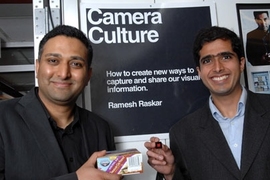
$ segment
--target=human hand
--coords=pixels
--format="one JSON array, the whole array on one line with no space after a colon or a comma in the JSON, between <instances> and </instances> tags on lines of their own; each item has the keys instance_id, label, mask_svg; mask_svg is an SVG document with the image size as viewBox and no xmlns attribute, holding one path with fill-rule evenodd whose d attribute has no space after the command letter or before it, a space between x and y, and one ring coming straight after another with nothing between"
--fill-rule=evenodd
<instances>
[{"instance_id":1,"label":"human hand","mask_svg":"<svg viewBox=\"0 0 270 180\"><path fill-rule=\"evenodd\" d=\"M106 151L104 150L102 151L96 152L92 154L90 158L79 168L76 172L78 179L79 180L119 180L123 178L123 176L121 175L109 173L102 171L96 168L95 167L96 162L98 157L101 157L105 155L106 153Z\"/></svg>"},{"instance_id":2,"label":"human hand","mask_svg":"<svg viewBox=\"0 0 270 180\"><path fill-rule=\"evenodd\" d=\"M146 153L148 157L148 164L158 172L164 175L165 179L167 180L172 179L174 172L175 167L174 162L174 157L171 150L170 149L167 145L164 144L163 143L161 148L156 148L156 142L159 142L160 140L159 138L155 137L151 137L150 140L150 142L145 142L144 145L148 150Z\"/></svg>"}]
</instances>

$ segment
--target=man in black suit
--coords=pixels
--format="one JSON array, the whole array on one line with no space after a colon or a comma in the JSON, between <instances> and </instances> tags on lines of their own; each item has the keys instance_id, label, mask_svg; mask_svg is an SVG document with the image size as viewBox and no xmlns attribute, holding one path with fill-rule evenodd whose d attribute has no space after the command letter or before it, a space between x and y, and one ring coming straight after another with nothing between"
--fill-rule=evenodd
<instances>
[{"instance_id":1,"label":"man in black suit","mask_svg":"<svg viewBox=\"0 0 270 180\"><path fill-rule=\"evenodd\" d=\"M255 21L258 26L257 28L247 33L247 38L246 49L247 59L253 66L266 65L270 65L270 30L269 28L270 24L269 15L268 11L254 11L253 13Z\"/></svg>"},{"instance_id":2,"label":"man in black suit","mask_svg":"<svg viewBox=\"0 0 270 180\"><path fill-rule=\"evenodd\" d=\"M90 42L82 31L70 26L61 25L48 32L40 42L38 59L36 62L36 75L39 87L34 88L26 95L22 97L0 102L0 179L11 180L45 180L49 179L62 180L81 180L92 179L99 180L103 179L114 180L122 179L120 175L106 173L95 168L96 158L105 155L106 150L114 150L115 148L113 137L108 123L93 113L77 106L76 101L78 97L90 80L91 74L92 48Z\"/></svg>"},{"instance_id":3,"label":"man in black suit","mask_svg":"<svg viewBox=\"0 0 270 180\"><path fill-rule=\"evenodd\" d=\"M156 137L152 137L149 142L145 142L145 146L148 150L147 152L149 164L159 172L156 179L177 180L262 180L270 179L270 96L263 94L256 94L247 90L240 83L240 78L245 66L245 60L240 40L235 33L225 28L217 27L211 27L200 31L195 40L193 52L198 72L203 82L210 92L209 101L201 108L183 118L172 127L170 131L170 148L164 144L161 148L155 148L155 143L160 139Z\"/></svg>"}]
</instances>

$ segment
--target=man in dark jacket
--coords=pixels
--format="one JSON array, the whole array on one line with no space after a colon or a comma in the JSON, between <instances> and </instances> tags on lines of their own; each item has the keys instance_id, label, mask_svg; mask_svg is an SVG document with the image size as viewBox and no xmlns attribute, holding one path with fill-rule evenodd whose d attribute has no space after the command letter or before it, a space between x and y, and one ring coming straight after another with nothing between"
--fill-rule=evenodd
<instances>
[{"instance_id":1,"label":"man in dark jacket","mask_svg":"<svg viewBox=\"0 0 270 180\"><path fill-rule=\"evenodd\" d=\"M216 27L201 30L195 39L193 52L198 72L205 86L209 89L210 93L209 101L201 108L183 118L172 127L170 131L170 148L164 144L161 149L155 148L155 142L159 141L159 138L153 137L145 145L149 159L148 161L151 166L158 171L158 179L175 180L261 180L270 179L270 96L265 94L256 94L246 89L240 83L240 78L245 66L245 59L242 53L243 49L241 45L241 41L235 33L225 28Z\"/></svg>"},{"instance_id":2,"label":"man in dark jacket","mask_svg":"<svg viewBox=\"0 0 270 180\"><path fill-rule=\"evenodd\" d=\"M114 150L115 148L113 137L108 123L93 113L77 106L76 101L78 97L90 80L91 74L92 48L90 42L84 34L79 30L70 26L61 25L50 31L40 42L38 59L36 62L36 77L38 81L38 87L34 88L26 95L22 97L1 102L0 105L0 179L11 180L45 180L49 179L62 180L88 180L92 179L99 180L103 179L114 180L122 179L120 175L106 173L95 168L96 158L105 155L106 150Z\"/></svg>"}]
</instances>

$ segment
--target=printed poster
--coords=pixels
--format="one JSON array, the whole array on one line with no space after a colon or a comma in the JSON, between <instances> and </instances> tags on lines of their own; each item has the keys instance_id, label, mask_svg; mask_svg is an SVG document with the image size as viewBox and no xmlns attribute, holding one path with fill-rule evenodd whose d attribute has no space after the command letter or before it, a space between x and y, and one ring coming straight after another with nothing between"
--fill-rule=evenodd
<instances>
[{"instance_id":1,"label":"printed poster","mask_svg":"<svg viewBox=\"0 0 270 180\"><path fill-rule=\"evenodd\" d=\"M192 50L194 38L198 31L202 28L209 27L216 24L214 4L204 3L200 5L194 5L164 4L122 5L87 4L81 3L81 28L87 35L93 44L94 55L92 65L93 71L93 75L90 82L91 90L91 107L93 112L99 115L109 122L116 136L162 133L169 132L170 127L183 117L201 106L208 99L209 93L202 83L197 73L193 59Z\"/></svg>"}]
</instances>

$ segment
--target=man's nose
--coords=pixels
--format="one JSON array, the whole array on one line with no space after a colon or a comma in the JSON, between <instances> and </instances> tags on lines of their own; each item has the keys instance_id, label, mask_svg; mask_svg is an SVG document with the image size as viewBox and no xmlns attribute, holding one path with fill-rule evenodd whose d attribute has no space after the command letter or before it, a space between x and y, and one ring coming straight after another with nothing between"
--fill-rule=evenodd
<instances>
[{"instance_id":1,"label":"man's nose","mask_svg":"<svg viewBox=\"0 0 270 180\"><path fill-rule=\"evenodd\" d=\"M214 65L213 63L214 67L214 71L219 72L221 72L224 68L224 67L222 63L218 57L215 57L214 60Z\"/></svg>"},{"instance_id":2,"label":"man's nose","mask_svg":"<svg viewBox=\"0 0 270 180\"><path fill-rule=\"evenodd\" d=\"M71 75L70 68L69 64L66 64L64 63L58 66L57 74L59 78L60 77L62 78L60 79L65 79L70 77Z\"/></svg>"}]
</instances>

